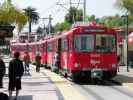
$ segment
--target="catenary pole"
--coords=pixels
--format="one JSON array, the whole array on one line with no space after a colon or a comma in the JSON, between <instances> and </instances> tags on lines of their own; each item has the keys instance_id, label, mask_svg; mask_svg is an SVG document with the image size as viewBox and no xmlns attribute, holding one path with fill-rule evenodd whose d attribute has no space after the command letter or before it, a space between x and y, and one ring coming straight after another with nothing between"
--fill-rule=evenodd
<instances>
[{"instance_id":1,"label":"catenary pole","mask_svg":"<svg viewBox=\"0 0 133 100\"><path fill-rule=\"evenodd\" d=\"M84 8L83 15L83 20L85 23L86 19L86 0L84 0L83 7Z\"/></svg>"}]
</instances>

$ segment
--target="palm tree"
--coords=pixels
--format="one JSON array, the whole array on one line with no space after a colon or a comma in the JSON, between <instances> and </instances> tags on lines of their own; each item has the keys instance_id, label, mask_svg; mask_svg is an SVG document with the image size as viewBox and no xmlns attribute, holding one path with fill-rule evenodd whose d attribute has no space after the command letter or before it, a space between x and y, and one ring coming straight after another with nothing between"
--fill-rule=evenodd
<instances>
[{"instance_id":1,"label":"palm tree","mask_svg":"<svg viewBox=\"0 0 133 100\"><path fill-rule=\"evenodd\" d=\"M32 28L31 30L32 25L31 27L32 24L37 24L39 19L39 15L36 11L36 9L31 7L26 7L28 8L24 9L25 13L26 16L27 14L29 25L29 33L31 33Z\"/></svg>"},{"instance_id":2,"label":"palm tree","mask_svg":"<svg viewBox=\"0 0 133 100\"><path fill-rule=\"evenodd\" d=\"M19 33L27 22L28 18L27 17L21 10L14 6L11 2L11 0L5 0L1 6L0 7L0 22L5 23L11 24L12 26L12 24L17 25L17 26Z\"/></svg>"}]
</instances>

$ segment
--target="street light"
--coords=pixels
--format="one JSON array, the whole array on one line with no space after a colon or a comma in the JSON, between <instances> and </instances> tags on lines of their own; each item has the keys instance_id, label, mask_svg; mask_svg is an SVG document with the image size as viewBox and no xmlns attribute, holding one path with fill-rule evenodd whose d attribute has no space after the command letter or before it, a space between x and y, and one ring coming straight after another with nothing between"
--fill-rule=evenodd
<instances>
[{"instance_id":1,"label":"street light","mask_svg":"<svg viewBox=\"0 0 133 100\"><path fill-rule=\"evenodd\" d=\"M129 25L128 20L128 14L121 16L124 17L124 23L126 23L126 27L125 36L127 48L127 72L129 72L129 67L128 63L129 65L128 59L129 61L128 56L128 23Z\"/></svg>"}]
</instances>

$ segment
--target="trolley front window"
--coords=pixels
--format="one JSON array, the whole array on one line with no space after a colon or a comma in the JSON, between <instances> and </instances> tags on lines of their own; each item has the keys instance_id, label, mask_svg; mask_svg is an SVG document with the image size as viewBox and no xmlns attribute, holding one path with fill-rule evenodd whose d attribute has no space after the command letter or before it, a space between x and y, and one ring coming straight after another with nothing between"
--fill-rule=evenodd
<instances>
[{"instance_id":1,"label":"trolley front window","mask_svg":"<svg viewBox=\"0 0 133 100\"><path fill-rule=\"evenodd\" d=\"M116 50L116 43L115 36L111 35L96 35L96 47L95 48L97 52L115 52Z\"/></svg>"},{"instance_id":2,"label":"trolley front window","mask_svg":"<svg viewBox=\"0 0 133 100\"><path fill-rule=\"evenodd\" d=\"M75 35L74 42L74 47L75 51L80 52L90 52L94 50L94 35Z\"/></svg>"}]
</instances>

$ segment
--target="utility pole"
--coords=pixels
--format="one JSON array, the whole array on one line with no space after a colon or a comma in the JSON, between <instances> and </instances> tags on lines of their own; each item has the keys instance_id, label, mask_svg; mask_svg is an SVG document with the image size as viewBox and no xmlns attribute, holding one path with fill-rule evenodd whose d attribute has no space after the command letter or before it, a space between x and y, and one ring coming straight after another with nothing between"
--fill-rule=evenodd
<instances>
[{"instance_id":1,"label":"utility pole","mask_svg":"<svg viewBox=\"0 0 133 100\"><path fill-rule=\"evenodd\" d=\"M83 2L81 3L80 1L77 3L72 2L72 0L70 0L69 5L70 5L69 8L68 8L63 5L67 5L69 4L57 2L57 5L59 5L64 8L65 8L69 13L71 9L73 4L79 4L77 5L82 4L87 5L86 4L86 1L85 4ZM75 21L75 17L73 12L72 14L72 19L74 23ZM86 10L86 7L85 8ZM85 13L84 12L84 14L85 14ZM84 18L84 17L83 16L83 18Z\"/></svg>"},{"instance_id":2,"label":"utility pole","mask_svg":"<svg viewBox=\"0 0 133 100\"><path fill-rule=\"evenodd\" d=\"M72 0L70 0L70 9L72 6Z\"/></svg>"},{"instance_id":3,"label":"utility pole","mask_svg":"<svg viewBox=\"0 0 133 100\"><path fill-rule=\"evenodd\" d=\"M128 59L129 61L128 57L129 59L128 52L128 13L126 16L126 37L127 49L127 72L129 72L129 64Z\"/></svg>"},{"instance_id":4,"label":"utility pole","mask_svg":"<svg viewBox=\"0 0 133 100\"><path fill-rule=\"evenodd\" d=\"M127 51L126 49L126 51L127 55L126 53L127 57L125 58L127 58L126 62L127 68L127 72L129 72L129 64L128 59L129 61L128 52L128 31L129 33L128 27L129 29L128 24L129 24L128 17L128 12L127 14L122 16L123 18L124 16L124 21L126 25L126 27L125 31L126 29L125 34L126 46Z\"/></svg>"},{"instance_id":5,"label":"utility pole","mask_svg":"<svg viewBox=\"0 0 133 100\"><path fill-rule=\"evenodd\" d=\"M51 19L52 21L51 15L49 15L49 19L48 30L48 34L50 34L51 30Z\"/></svg>"},{"instance_id":6,"label":"utility pole","mask_svg":"<svg viewBox=\"0 0 133 100\"><path fill-rule=\"evenodd\" d=\"M48 34L50 34L51 30L51 25L53 17L52 19L51 15L48 16L50 17L41 18L43 21L44 23L44 20L49 20L48 27Z\"/></svg>"},{"instance_id":7,"label":"utility pole","mask_svg":"<svg viewBox=\"0 0 133 100\"><path fill-rule=\"evenodd\" d=\"M84 8L83 15L83 20L85 23L86 19L86 0L84 0L83 7Z\"/></svg>"}]
</instances>

